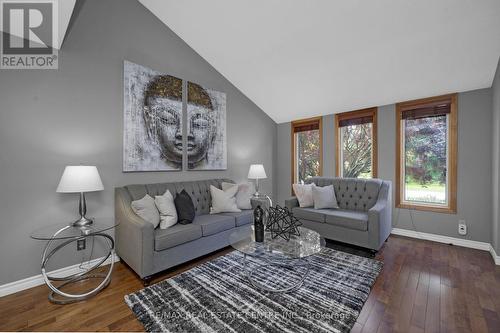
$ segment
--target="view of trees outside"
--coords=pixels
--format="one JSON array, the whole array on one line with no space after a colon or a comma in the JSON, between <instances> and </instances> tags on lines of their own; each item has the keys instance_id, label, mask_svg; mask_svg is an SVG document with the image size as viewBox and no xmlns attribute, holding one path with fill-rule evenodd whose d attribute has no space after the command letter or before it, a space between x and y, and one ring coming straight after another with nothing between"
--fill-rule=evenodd
<instances>
[{"instance_id":1,"label":"view of trees outside","mask_svg":"<svg viewBox=\"0 0 500 333\"><path fill-rule=\"evenodd\" d=\"M318 176L320 175L320 135L319 130L311 130L296 133L297 161L297 180L299 183L309 177Z\"/></svg>"},{"instance_id":2,"label":"view of trees outside","mask_svg":"<svg viewBox=\"0 0 500 333\"><path fill-rule=\"evenodd\" d=\"M441 116L429 117L417 119L404 119L405 157L405 189L404 193L406 201L414 201L441 204L446 204L446 183L447 161L447 119L445 114Z\"/></svg>"},{"instance_id":3,"label":"view of trees outside","mask_svg":"<svg viewBox=\"0 0 500 333\"><path fill-rule=\"evenodd\" d=\"M341 144L342 150L341 154L342 158L341 162L342 166L342 177L361 178L372 178L372 123L364 123L366 124L352 125L341 127Z\"/></svg>"}]
</instances>

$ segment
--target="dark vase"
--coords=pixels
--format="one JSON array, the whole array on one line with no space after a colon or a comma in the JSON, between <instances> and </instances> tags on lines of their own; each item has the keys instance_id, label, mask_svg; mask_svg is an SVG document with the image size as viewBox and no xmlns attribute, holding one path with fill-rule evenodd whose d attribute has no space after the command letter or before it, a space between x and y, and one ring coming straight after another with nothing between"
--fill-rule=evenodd
<instances>
[{"instance_id":1,"label":"dark vase","mask_svg":"<svg viewBox=\"0 0 500 333\"><path fill-rule=\"evenodd\" d=\"M264 212L262 208L261 208L259 204L254 210L254 221L255 241L258 242L263 242L264 240L264 229L263 216Z\"/></svg>"}]
</instances>

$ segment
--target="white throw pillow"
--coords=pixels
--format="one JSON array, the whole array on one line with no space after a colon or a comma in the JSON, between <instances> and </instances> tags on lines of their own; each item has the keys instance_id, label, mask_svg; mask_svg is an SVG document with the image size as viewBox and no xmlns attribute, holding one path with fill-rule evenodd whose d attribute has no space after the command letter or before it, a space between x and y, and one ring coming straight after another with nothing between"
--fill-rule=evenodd
<instances>
[{"instance_id":1,"label":"white throw pillow","mask_svg":"<svg viewBox=\"0 0 500 333\"><path fill-rule=\"evenodd\" d=\"M160 215L160 229L166 229L176 224L178 219L174 199L172 195L168 189L163 195L159 196L155 196L155 203Z\"/></svg>"},{"instance_id":2,"label":"white throw pillow","mask_svg":"<svg viewBox=\"0 0 500 333\"><path fill-rule=\"evenodd\" d=\"M242 212L238 208L236 204L236 200L235 196L239 188L236 186L229 188L226 192L211 185L210 189L212 201L212 206L209 214L213 214L225 212Z\"/></svg>"},{"instance_id":3,"label":"white throw pillow","mask_svg":"<svg viewBox=\"0 0 500 333\"><path fill-rule=\"evenodd\" d=\"M312 194L312 190L313 184L293 184L293 189L296 196L299 202L299 206L302 207L309 207L313 206L314 203Z\"/></svg>"},{"instance_id":4,"label":"white throw pillow","mask_svg":"<svg viewBox=\"0 0 500 333\"><path fill-rule=\"evenodd\" d=\"M326 186L320 187L314 185L312 188L312 193L314 204L314 209L333 208L339 208L335 194L334 190L333 185Z\"/></svg>"},{"instance_id":5,"label":"white throw pillow","mask_svg":"<svg viewBox=\"0 0 500 333\"><path fill-rule=\"evenodd\" d=\"M251 203L251 199L255 191L255 187L253 183L247 182L237 184L222 182L221 186L223 191L226 191L233 187L237 187L237 192L235 197L237 206L240 209L252 209Z\"/></svg>"},{"instance_id":6,"label":"white throw pillow","mask_svg":"<svg viewBox=\"0 0 500 333\"><path fill-rule=\"evenodd\" d=\"M155 204L155 200L150 196L147 193L143 198L132 202L131 205L133 212L144 220L152 224L155 228L159 225L160 221L160 216L157 208Z\"/></svg>"}]
</instances>

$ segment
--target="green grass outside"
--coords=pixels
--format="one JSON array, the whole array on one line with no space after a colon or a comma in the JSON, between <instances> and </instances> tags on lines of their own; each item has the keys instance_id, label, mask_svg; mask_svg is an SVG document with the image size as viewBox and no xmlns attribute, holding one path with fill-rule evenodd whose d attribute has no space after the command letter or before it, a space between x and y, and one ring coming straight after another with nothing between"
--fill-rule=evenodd
<instances>
[{"instance_id":1,"label":"green grass outside","mask_svg":"<svg viewBox=\"0 0 500 333\"><path fill-rule=\"evenodd\" d=\"M446 186L438 183L434 183L423 185L419 183L415 182L406 183L405 190L405 200L419 202L427 202L437 204L444 204L446 201Z\"/></svg>"},{"instance_id":2,"label":"green grass outside","mask_svg":"<svg viewBox=\"0 0 500 333\"><path fill-rule=\"evenodd\" d=\"M444 184L434 183L422 185L420 183L414 182L409 182L411 183L406 183L406 188L410 190L419 190L424 189L429 191L438 192L443 192L447 189L446 188Z\"/></svg>"}]
</instances>

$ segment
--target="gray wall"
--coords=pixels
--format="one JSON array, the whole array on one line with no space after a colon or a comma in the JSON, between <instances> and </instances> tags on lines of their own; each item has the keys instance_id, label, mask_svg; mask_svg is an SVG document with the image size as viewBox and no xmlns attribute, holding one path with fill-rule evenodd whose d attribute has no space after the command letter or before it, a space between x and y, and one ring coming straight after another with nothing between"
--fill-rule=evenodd
<instances>
[{"instance_id":1,"label":"gray wall","mask_svg":"<svg viewBox=\"0 0 500 333\"><path fill-rule=\"evenodd\" d=\"M42 226L74 220L77 210L77 195L56 194L55 190L65 165L84 163L98 166L106 191L88 194L89 216L113 217L113 187L134 183L163 182L228 177L237 181L246 179L249 164L259 162L265 165L269 180L261 182L263 192L273 194L273 151L276 141L276 124L264 113L144 7L134 0L88 0L84 4L60 51L59 70L10 70L0 72L0 268L0 285L38 274L42 243L28 238L31 231ZM123 63L124 59L227 93L228 171L128 173L122 173L123 87ZM55 268L77 263L70 255L59 257Z\"/></svg>"},{"instance_id":2,"label":"gray wall","mask_svg":"<svg viewBox=\"0 0 500 333\"><path fill-rule=\"evenodd\" d=\"M493 101L492 100L493 116L493 137L492 154L493 162L492 166L493 170L493 179L492 183L493 189L492 218L492 243L498 256L500 253L500 214L499 210L500 204L500 58L499 60L492 87Z\"/></svg>"},{"instance_id":3,"label":"gray wall","mask_svg":"<svg viewBox=\"0 0 500 333\"><path fill-rule=\"evenodd\" d=\"M459 121L458 146L458 185L457 202L458 210L456 215L401 209L393 209L393 227L454 237L461 237L474 240L487 242L491 242L491 216L492 206L491 195L492 187L491 183L492 163L491 155L492 117L491 89L482 89L459 94L458 103ZM396 138L395 119L395 105L386 105L378 108L378 170L380 178L390 180L395 184L395 142ZM278 203L283 203L286 198L290 196L291 187L290 182L290 123L278 124L278 156L277 167L280 171L277 176ZM324 127L323 158L325 162L323 172L324 176L333 176L335 161L335 138L333 134L333 115L323 117ZM466 219L468 227L468 235L460 236L457 231L459 219Z\"/></svg>"}]
</instances>

